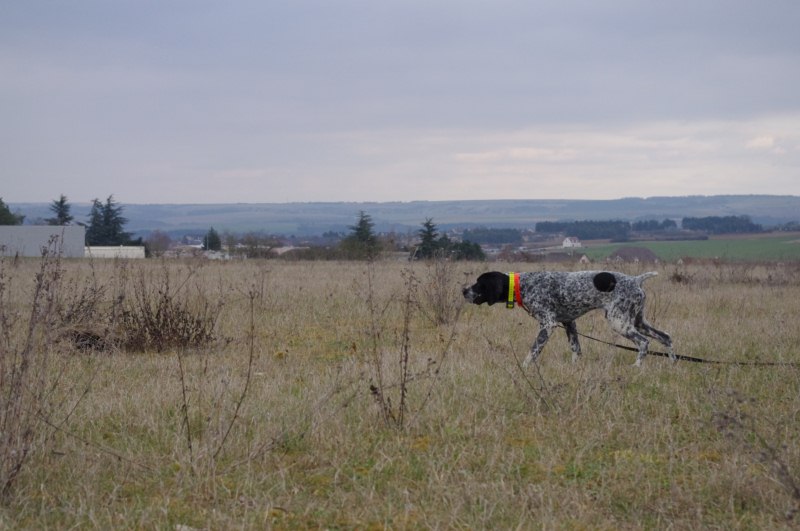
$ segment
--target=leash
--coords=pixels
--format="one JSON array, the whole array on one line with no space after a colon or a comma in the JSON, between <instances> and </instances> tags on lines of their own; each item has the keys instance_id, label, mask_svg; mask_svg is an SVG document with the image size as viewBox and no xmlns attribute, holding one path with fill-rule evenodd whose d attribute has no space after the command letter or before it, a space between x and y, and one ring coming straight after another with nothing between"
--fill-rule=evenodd
<instances>
[{"instance_id":1,"label":"leash","mask_svg":"<svg viewBox=\"0 0 800 531\"><path fill-rule=\"evenodd\" d=\"M729 361L713 360L683 355L675 354L676 360L699 363L722 365L753 366L790 367L800 367L800 363L794 362L771 362L765 361L761 362L757 361L748 362L742 361ZM610 342L578 332L578 335L584 338L621 349L638 353L638 349L625 345ZM669 353L657 351L648 350L647 354L651 355L669 358Z\"/></svg>"}]
</instances>

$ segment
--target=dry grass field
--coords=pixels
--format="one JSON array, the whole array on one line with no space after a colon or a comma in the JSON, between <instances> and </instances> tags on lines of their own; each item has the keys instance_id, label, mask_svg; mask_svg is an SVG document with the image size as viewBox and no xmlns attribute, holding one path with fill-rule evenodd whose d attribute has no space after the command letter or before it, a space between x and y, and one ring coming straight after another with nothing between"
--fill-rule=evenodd
<instances>
[{"instance_id":1,"label":"dry grass field","mask_svg":"<svg viewBox=\"0 0 800 531\"><path fill-rule=\"evenodd\" d=\"M519 365L536 334L536 323L519 308L464 306L459 288L496 264L460 263L209 262L6 260L0 278L2 469L0 528L203 529L418 529L422 528L521 529L788 529L800 526L800 368L701 364L648 356L640 370L632 366L635 354L583 338L584 358L574 365L563 332L549 342L536 367L524 372ZM800 265L793 263L777 266L661 267L659 276L646 282L647 314L655 326L671 333L679 354L725 361L774 361L800 363ZM601 313L595 312L578 320L579 331L604 340L626 342L611 333ZM501 264L502 270L533 270L531 264Z\"/></svg>"}]
</instances>

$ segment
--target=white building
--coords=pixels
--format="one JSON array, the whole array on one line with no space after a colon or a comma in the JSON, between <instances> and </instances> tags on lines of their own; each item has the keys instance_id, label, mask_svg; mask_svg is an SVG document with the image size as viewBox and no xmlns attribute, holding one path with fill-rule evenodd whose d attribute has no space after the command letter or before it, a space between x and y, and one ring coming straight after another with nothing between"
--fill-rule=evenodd
<instances>
[{"instance_id":1,"label":"white building","mask_svg":"<svg viewBox=\"0 0 800 531\"><path fill-rule=\"evenodd\" d=\"M580 240L576 237L566 237L563 241L562 248L581 248L582 246Z\"/></svg>"},{"instance_id":2,"label":"white building","mask_svg":"<svg viewBox=\"0 0 800 531\"><path fill-rule=\"evenodd\" d=\"M87 246L85 249L85 256L91 258L111 258L134 259L145 258L145 250L144 246Z\"/></svg>"},{"instance_id":3,"label":"white building","mask_svg":"<svg viewBox=\"0 0 800 531\"><path fill-rule=\"evenodd\" d=\"M84 258L85 232L85 227L77 225L59 226L41 225L15 225L13 226L0 226L0 253L4 256L35 257L41 257L43 249L50 249L51 240L55 246L51 250L55 252L60 252L61 256L69 258Z\"/></svg>"}]
</instances>

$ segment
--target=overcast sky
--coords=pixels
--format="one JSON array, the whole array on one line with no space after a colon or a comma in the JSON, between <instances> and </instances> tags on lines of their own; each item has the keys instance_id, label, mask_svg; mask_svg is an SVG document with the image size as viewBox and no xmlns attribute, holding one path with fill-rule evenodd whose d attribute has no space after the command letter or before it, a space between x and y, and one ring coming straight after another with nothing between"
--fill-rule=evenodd
<instances>
[{"instance_id":1,"label":"overcast sky","mask_svg":"<svg viewBox=\"0 0 800 531\"><path fill-rule=\"evenodd\" d=\"M386 201L527 198L609 199L630 196L767 193L800 195L800 0L602 0L444 0L252 0L223 2L216 0L4 0L0 5L0 196L7 202L50 201L65 193L73 203L114 195L120 203L282 202L293 201Z\"/></svg>"}]
</instances>

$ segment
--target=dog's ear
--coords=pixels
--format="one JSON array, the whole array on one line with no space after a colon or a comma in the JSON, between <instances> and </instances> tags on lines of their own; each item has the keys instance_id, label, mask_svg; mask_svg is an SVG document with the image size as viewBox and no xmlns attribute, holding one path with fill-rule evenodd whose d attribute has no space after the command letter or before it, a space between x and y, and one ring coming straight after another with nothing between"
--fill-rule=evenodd
<instances>
[{"instance_id":1,"label":"dog's ear","mask_svg":"<svg viewBox=\"0 0 800 531\"><path fill-rule=\"evenodd\" d=\"M608 272L601 272L593 277L593 283L595 287L598 291L605 292L609 292L613 291L616 285L616 277L612 273Z\"/></svg>"},{"instance_id":2,"label":"dog's ear","mask_svg":"<svg viewBox=\"0 0 800 531\"><path fill-rule=\"evenodd\" d=\"M478 283L485 300L488 305L492 305L499 302L506 302L508 298L509 283L509 279L508 275L500 272L493 271L481 275L478 279Z\"/></svg>"}]
</instances>

